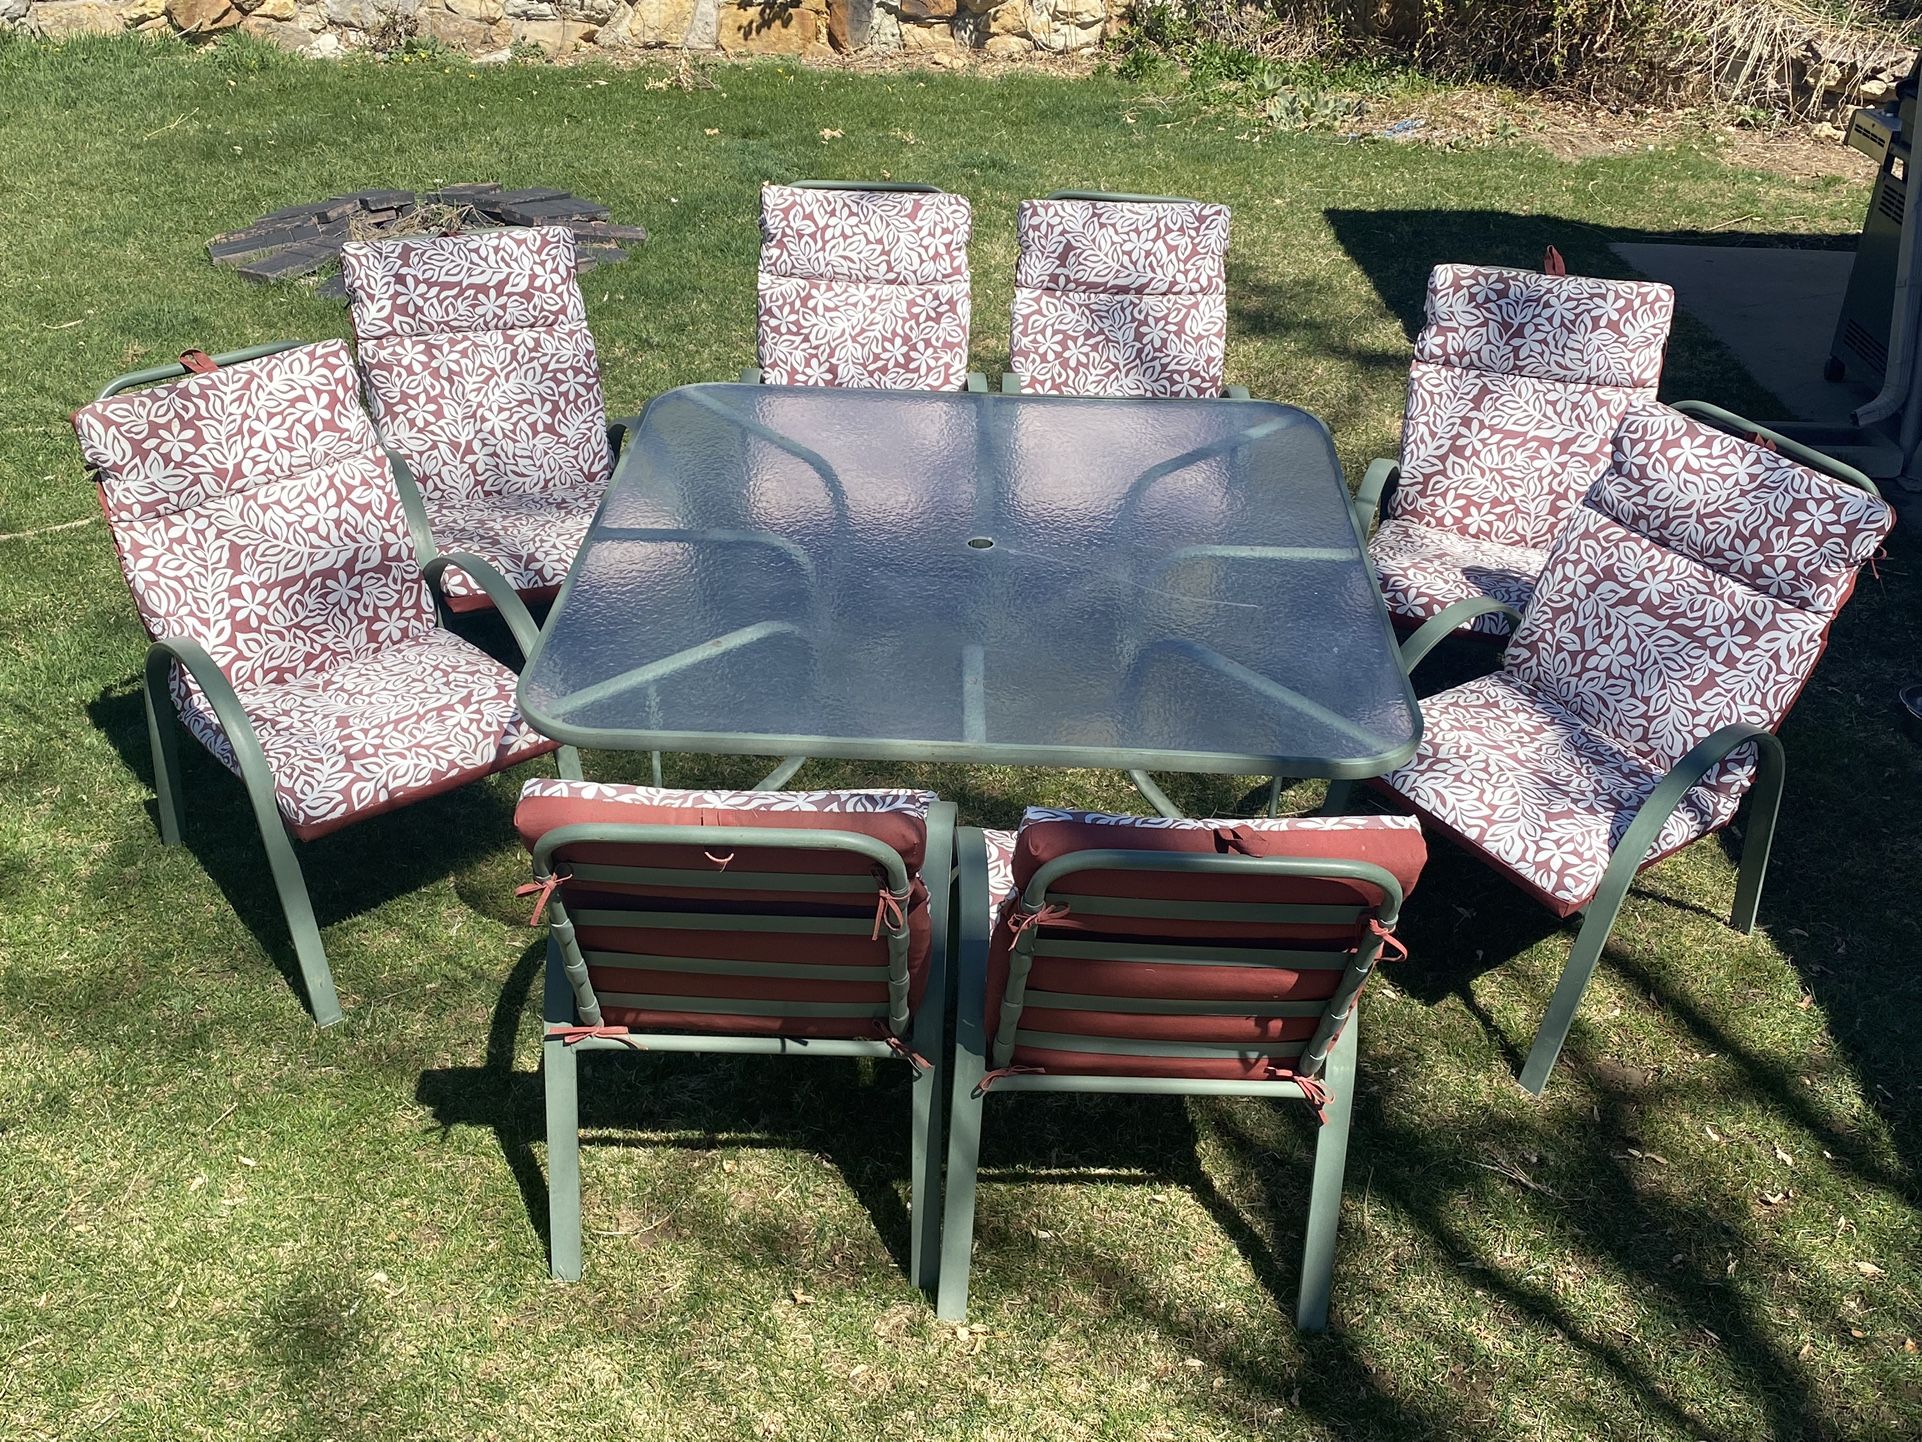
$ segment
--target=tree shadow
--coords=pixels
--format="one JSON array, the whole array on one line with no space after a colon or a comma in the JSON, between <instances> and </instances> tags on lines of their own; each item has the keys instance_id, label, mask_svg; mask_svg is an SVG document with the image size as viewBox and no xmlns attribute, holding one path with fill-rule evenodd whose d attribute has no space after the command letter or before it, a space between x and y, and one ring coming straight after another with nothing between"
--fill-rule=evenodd
<instances>
[{"instance_id":1,"label":"tree shadow","mask_svg":"<svg viewBox=\"0 0 1922 1442\"><path fill-rule=\"evenodd\" d=\"M785 1149L815 1153L833 1166L874 1224L876 1235L896 1268L908 1275L911 1226L907 1203L910 1134L909 1071L903 1066L860 1059L588 1051L578 1058L584 1187L591 1190L594 1152L623 1147L707 1152L723 1147ZM521 1194L530 1228L544 1248L550 1230L546 1176L533 1148L545 1139L544 1095L539 1067L520 1071L515 1065L520 1033L545 968L545 942L529 945L507 979L492 1014L482 1066L427 1070L417 1079L416 1100L431 1111L439 1127L476 1126L491 1130Z\"/></svg>"},{"instance_id":2,"label":"tree shadow","mask_svg":"<svg viewBox=\"0 0 1922 1442\"><path fill-rule=\"evenodd\" d=\"M512 807L485 784L471 784L352 825L313 841L295 844L317 921L323 930L448 876L492 853L512 831ZM178 750L185 815L181 841L295 993L305 999L299 967L244 784L183 730ZM155 782L147 734L141 681L135 678L107 688L86 706L89 719L111 744L128 772L151 792ZM117 846L126 854L158 846L158 803L150 797L144 806L153 832L123 839Z\"/></svg>"}]
</instances>

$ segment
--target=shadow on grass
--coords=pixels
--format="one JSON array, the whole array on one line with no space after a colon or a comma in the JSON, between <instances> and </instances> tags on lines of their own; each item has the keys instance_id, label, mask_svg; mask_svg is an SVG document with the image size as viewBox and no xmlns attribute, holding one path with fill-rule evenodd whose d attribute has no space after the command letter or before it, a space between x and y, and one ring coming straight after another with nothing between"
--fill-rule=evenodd
<instances>
[{"instance_id":1,"label":"shadow on grass","mask_svg":"<svg viewBox=\"0 0 1922 1442\"><path fill-rule=\"evenodd\" d=\"M439 880L494 851L512 834L512 808L485 786L470 785L367 820L294 848L324 940L327 928ZM185 812L182 842L303 1003L307 1001L285 919L244 785L183 730L178 744ZM89 718L113 746L129 772L151 791L155 783L139 680L104 690L87 708ZM119 843L125 853L160 847L157 803L147 801L150 830ZM539 759L516 773L551 772L553 762Z\"/></svg>"},{"instance_id":2,"label":"shadow on grass","mask_svg":"<svg viewBox=\"0 0 1922 1442\"><path fill-rule=\"evenodd\" d=\"M709 1151L719 1148L781 1148L816 1153L834 1166L871 1219L889 1258L904 1275L909 1269L910 1215L904 1199L909 1181L909 1073L904 1066L853 1059L591 1052L578 1057L584 1193L593 1194L594 1154L614 1146ZM546 950L543 942L529 947L513 968L492 1015L483 1066L424 1071L415 1094L441 1127L480 1126L492 1131L523 1198L531 1228L544 1246L550 1229L546 1176L533 1148L545 1140L544 1094L539 1070L517 1070L515 1062L521 1027L543 973ZM538 1059L537 1032L529 1032L529 1047Z\"/></svg>"}]
</instances>

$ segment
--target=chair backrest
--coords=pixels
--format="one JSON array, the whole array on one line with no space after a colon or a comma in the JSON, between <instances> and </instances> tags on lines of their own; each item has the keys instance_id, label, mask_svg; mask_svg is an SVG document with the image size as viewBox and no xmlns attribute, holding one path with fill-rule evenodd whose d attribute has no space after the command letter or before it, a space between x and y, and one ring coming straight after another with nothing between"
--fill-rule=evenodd
<instances>
[{"instance_id":1,"label":"chair backrest","mask_svg":"<svg viewBox=\"0 0 1922 1442\"><path fill-rule=\"evenodd\" d=\"M1338 817L1273 820L1178 820L1030 809L1015 837L1012 893L1001 907L991 936L986 1001L990 1064L1056 1073L1252 1080L1317 1076L1427 858L1420 825L1409 817Z\"/></svg>"},{"instance_id":2,"label":"chair backrest","mask_svg":"<svg viewBox=\"0 0 1922 1442\"><path fill-rule=\"evenodd\" d=\"M72 419L140 616L150 636L184 636L200 642L238 689L308 675L432 630L434 613L386 455L360 403L358 379L346 343L330 340L95 401Z\"/></svg>"},{"instance_id":3,"label":"chair backrest","mask_svg":"<svg viewBox=\"0 0 1922 1442\"><path fill-rule=\"evenodd\" d=\"M341 250L358 353L377 423L388 445L407 463L427 500L538 492L606 483L612 469L596 352L576 278L576 245L571 231L544 227L349 243Z\"/></svg>"},{"instance_id":4,"label":"chair backrest","mask_svg":"<svg viewBox=\"0 0 1922 1442\"><path fill-rule=\"evenodd\" d=\"M1532 605L1505 652L1505 668L1659 773L1720 727L1739 722L1772 729L1785 717L1820 656L1831 623L1850 592L1860 565L1873 554L1893 524L1894 513L1882 500L1665 408L1647 407L1626 415L1614 438L1611 462L1551 550Z\"/></svg>"},{"instance_id":5,"label":"chair backrest","mask_svg":"<svg viewBox=\"0 0 1922 1442\"><path fill-rule=\"evenodd\" d=\"M543 883L552 878L552 926L583 1022L641 1031L884 1039L903 1035L922 998L931 943L928 892L920 874L927 858L930 793L908 791L702 792L538 779L527 782L515 823Z\"/></svg>"},{"instance_id":6,"label":"chair backrest","mask_svg":"<svg viewBox=\"0 0 1922 1442\"><path fill-rule=\"evenodd\" d=\"M1025 391L1098 396L1207 397L1222 394L1226 343L1226 263L1231 211L1223 205L1181 200L1052 198L1022 202L1018 212L1019 249L1011 334L1011 364Z\"/></svg>"},{"instance_id":7,"label":"chair backrest","mask_svg":"<svg viewBox=\"0 0 1922 1442\"><path fill-rule=\"evenodd\" d=\"M1543 549L1607 464L1615 425L1632 405L1654 401L1673 310L1673 291L1665 285L1447 264L1435 267L1428 283L1426 319L1411 369L1394 516L1484 540Z\"/></svg>"},{"instance_id":8,"label":"chair backrest","mask_svg":"<svg viewBox=\"0 0 1922 1442\"><path fill-rule=\"evenodd\" d=\"M883 189L769 184L761 190L761 244L758 283L758 363L765 381L772 384L958 391L966 385L971 309L968 266L972 208L964 197L930 189Z\"/></svg>"}]
</instances>

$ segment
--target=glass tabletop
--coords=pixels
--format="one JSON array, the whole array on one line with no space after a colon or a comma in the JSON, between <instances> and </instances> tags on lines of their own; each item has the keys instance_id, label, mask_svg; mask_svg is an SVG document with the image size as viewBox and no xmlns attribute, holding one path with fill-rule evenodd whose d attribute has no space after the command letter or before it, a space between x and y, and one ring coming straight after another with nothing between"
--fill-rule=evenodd
<instances>
[{"instance_id":1,"label":"glass tabletop","mask_svg":"<svg viewBox=\"0 0 1922 1442\"><path fill-rule=\"evenodd\" d=\"M1135 400L698 385L657 396L628 438L615 477L519 685L524 715L550 737L596 747L1340 777L1374 776L1412 756L1421 726L1383 603L1356 537L1337 460L1323 425L1304 411L1267 402Z\"/></svg>"}]
</instances>

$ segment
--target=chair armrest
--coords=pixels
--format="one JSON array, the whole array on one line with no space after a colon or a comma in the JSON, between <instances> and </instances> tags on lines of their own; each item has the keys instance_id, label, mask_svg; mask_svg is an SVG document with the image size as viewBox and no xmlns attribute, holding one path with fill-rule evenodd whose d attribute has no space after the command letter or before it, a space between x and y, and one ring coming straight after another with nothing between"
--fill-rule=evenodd
<instances>
[{"instance_id":1,"label":"chair armrest","mask_svg":"<svg viewBox=\"0 0 1922 1442\"><path fill-rule=\"evenodd\" d=\"M1671 768L1635 812L1631 822L1611 852L1610 859L1592 905L1619 905L1668 819L1690 791L1716 765L1742 744L1754 742L1759 750L1759 767L1756 784L1765 794L1779 797L1785 769L1785 755L1779 738L1768 729L1737 722L1720 729L1698 743Z\"/></svg>"},{"instance_id":2,"label":"chair armrest","mask_svg":"<svg viewBox=\"0 0 1922 1442\"><path fill-rule=\"evenodd\" d=\"M1370 463L1352 501L1359 530L1364 538L1370 534L1380 515L1381 510L1392 496L1399 479L1399 465L1397 461L1379 457Z\"/></svg>"},{"instance_id":3,"label":"chair armrest","mask_svg":"<svg viewBox=\"0 0 1922 1442\"><path fill-rule=\"evenodd\" d=\"M433 539L423 497L409 465L399 454L390 448L385 448L385 453L407 525L414 541L417 559L425 567L439 552Z\"/></svg>"},{"instance_id":4,"label":"chair armrest","mask_svg":"<svg viewBox=\"0 0 1922 1442\"><path fill-rule=\"evenodd\" d=\"M1440 642L1467 622L1482 614L1504 614L1509 617L1512 626L1518 626L1523 618L1521 612L1513 606L1487 597L1469 597L1451 604L1429 619L1403 642L1399 653L1404 673L1411 676L1418 665Z\"/></svg>"},{"instance_id":5,"label":"chair armrest","mask_svg":"<svg viewBox=\"0 0 1922 1442\"><path fill-rule=\"evenodd\" d=\"M526 605L503 574L480 556L464 552L449 552L432 557L423 568L428 582L439 597L439 577L450 567L463 571L479 585L507 624L520 650L523 665L539 638L539 632Z\"/></svg>"},{"instance_id":6,"label":"chair armrest","mask_svg":"<svg viewBox=\"0 0 1922 1442\"><path fill-rule=\"evenodd\" d=\"M971 371L967 373L965 388L968 393L987 393L989 389L985 375L981 372Z\"/></svg>"},{"instance_id":7,"label":"chair armrest","mask_svg":"<svg viewBox=\"0 0 1922 1442\"><path fill-rule=\"evenodd\" d=\"M1865 473L1810 446L1713 404L1694 400L1681 400L1670 403L1670 409L1740 438L1765 443L1786 458L1879 498L1879 490Z\"/></svg>"},{"instance_id":8,"label":"chair armrest","mask_svg":"<svg viewBox=\"0 0 1922 1442\"><path fill-rule=\"evenodd\" d=\"M1251 395L1247 386L1237 385L1228 385L1225 389L1225 398L1232 400L1246 401L1251 399Z\"/></svg>"},{"instance_id":9,"label":"chair armrest","mask_svg":"<svg viewBox=\"0 0 1922 1442\"><path fill-rule=\"evenodd\" d=\"M1023 385L1019 374L1011 370L1002 373L1000 380L1000 390L1003 395L1017 395L1023 393Z\"/></svg>"},{"instance_id":10,"label":"chair armrest","mask_svg":"<svg viewBox=\"0 0 1922 1442\"><path fill-rule=\"evenodd\" d=\"M188 637L168 636L155 639L148 650L145 667L148 690L155 698L168 695L168 672L176 662L187 672L213 710L234 756L243 781L254 799L263 828L279 815L270 802L275 793L274 779L257 734L229 678L200 643Z\"/></svg>"}]
</instances>

